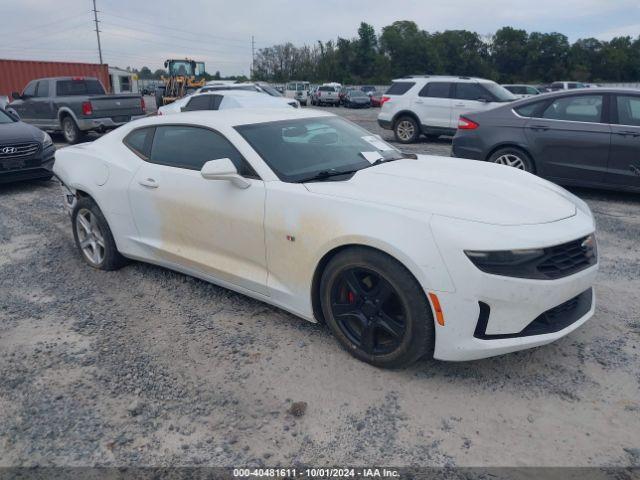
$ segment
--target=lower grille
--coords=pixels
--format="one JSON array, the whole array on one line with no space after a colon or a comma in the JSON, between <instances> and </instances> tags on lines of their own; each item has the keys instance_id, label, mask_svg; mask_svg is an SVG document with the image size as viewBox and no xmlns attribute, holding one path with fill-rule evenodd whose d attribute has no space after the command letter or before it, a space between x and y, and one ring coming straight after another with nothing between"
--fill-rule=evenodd
<instances>
[{"instance_id":1,"label":"lower grille","mask_svg":"<svg viewBox=\"0 0 640 480\"><path fill-rule=\"evenodd\" d=\"M39 143L19 143L21 144L4 145L0 145L0 161L13 159L20 158L26 158L30 157L34 155L38 152L39 148Z\"/></svg>"},{"instance_id":2,"label":"lower grille","mask_svg":"<svg viewBox=\"0 0 640 480\"><path fill-rule=\"evenodd\" d=\"M548 310L540 315L518 333L508 334L486 334L486 330L490 315L490 309L489 305L483 302L479 302L480 308L480 313L473 337L485 340L514 338L553 333L557 332L566 328L587 314L591 308L593 301L593 291L591 288L559 305Z\"/></svg>"}]
</instances>

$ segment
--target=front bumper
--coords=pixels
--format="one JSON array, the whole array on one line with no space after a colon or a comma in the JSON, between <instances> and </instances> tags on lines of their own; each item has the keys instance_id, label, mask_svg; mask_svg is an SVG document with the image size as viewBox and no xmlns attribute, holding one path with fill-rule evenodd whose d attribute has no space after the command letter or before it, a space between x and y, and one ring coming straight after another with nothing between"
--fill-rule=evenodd
<instances>
[{"instance_id":1,"label":"front bumper","mask_svg":"<svg viewBox=\"0 0 640 480\"><path fill-rule=\"evenodd\" d=\"M466 257L463 250L496 250L514 248L535 248L560 244L593 233L593 221L585 212L580 211L572 218L546 224L517 226L496 226L434 216L432 226L440 252L455 284L455 292L436 292L445 318L445 326L436 325L436 342L434 358L453 361L473 360L547 344L570 333L589 319L594 314L595 302L592 290L598 268L597 264L572 275L554 280L533 280L489 274L481 271ZM469 232L470 224L474 227L473 234L467 234L461 239L460 232Z\"/></svg>"},{"instance_id":2,"label":"front bumper","mask_svg":"<svg viewBox=\"0 0 640 480\"><path fill-rule=\"evenodd\" d=\"M34 158L24 160L24 165L19 167L8 169L3 169L0 165L0 183L9 183L19 181L32 180L50 178L53 173L53 169L55 150L54 146L50 146Z\"/></svg>"},{"instance_id":3,"label":"front bumper","mask_svg":"<svg viewBox=\"0 0 640 480\"><path fill-rule=\"evenodd\" d=\"M100 130L113 129L125 124L131 121L143 118L147 118L145 114L140 115L132 115L129 120L125 121L119 122L114 121L112 117L96 118L78 118L76 122L77 122L78 128L83 131Z\"/></svg>"}]
</instances>

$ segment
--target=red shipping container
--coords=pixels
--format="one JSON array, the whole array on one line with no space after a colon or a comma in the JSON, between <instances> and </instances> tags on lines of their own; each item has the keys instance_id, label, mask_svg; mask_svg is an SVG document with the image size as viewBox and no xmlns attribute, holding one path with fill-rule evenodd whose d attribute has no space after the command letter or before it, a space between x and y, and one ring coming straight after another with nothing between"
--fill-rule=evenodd
<instances>
[{"instance_id":1,"label":"red shipping container","mask_svg":"<svg viewBox=\"0 0 640 480\"><path fill-rule=\"evenodd\" d=\"M13 91L21 92L29 81L39 78L66 76L74 76L95 77L99 79L108 93L110 90L110 84L107 64L74 63L70 62L38 61L0 59L0 96L4 95L10 97Z\"/></svg>"}]
</instances>

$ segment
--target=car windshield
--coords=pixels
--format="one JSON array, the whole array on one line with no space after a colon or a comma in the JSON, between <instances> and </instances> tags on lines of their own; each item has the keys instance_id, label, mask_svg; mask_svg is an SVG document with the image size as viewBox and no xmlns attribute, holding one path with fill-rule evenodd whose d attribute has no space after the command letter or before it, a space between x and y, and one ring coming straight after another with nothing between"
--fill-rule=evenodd
<instances>
[{"instance_id":1,"label":"car windshield","mask_svg":"<svg viewBox=\"0 0 640 480\"><path fill-rule=\"evenodd\" d=\"M16 121L13 119L7 114L2 110L0 110L0 124L14 123Z\"/></svg>"},{"instance_id":2,"label":"car windshield","mask_svg":"<svg viewBox=\"0 0 640 480\"><path fill-rule=\"evenodd\" d=\"M368 99L368 95L365 92L361 91L350 91L349 94L352 97L367 97Z\"/></svg>"},{"instance_id":3,"label":"car windshield","mask_svg":"<svg viewBox=\"0 0 640 480\"><path fill-rule=\"evenodd\" d=\"M282 181L292 183L306 181L327 172L333 175L343 172L352 172L369 167L380 162L396 160L404 157L400 151L364 129L342 118L328 117L309 118L244 125L235 128L263 159Z\"/></svg>"},{"instance_id":4,"label":"car windshield","mask_svg":"<svg viewBox=\"0 0 640 480\"><path fill-rule=\"evenodd\" d=\"M505 88L495 83L491 82L483 83L482 82L482 86L492 94L498 102L509 102L517 100L517 97L515 96Z\"/></svg>"},{"instance_id":5,"label":"car windshield","mask_svg":"<svg viewBox=\"0 0 640 480\"><path fill-rule=\"evenodd\" d=\"M271 96L278 97L282 97L282 94L279 92L274 88L268 85L261 85L263 84L259 85L261 89L269 95Z\"/></svg>"}]
</instances>

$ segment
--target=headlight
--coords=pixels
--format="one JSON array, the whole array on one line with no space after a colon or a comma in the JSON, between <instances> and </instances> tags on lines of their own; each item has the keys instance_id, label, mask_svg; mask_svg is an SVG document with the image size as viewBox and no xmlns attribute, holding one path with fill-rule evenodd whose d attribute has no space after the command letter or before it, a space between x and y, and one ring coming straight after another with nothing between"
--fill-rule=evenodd
<instances>
[{"instance_id":1,"label":"headlight","mask_svg":"<svg viewBox=\"0 0 640 480\"><path fill-rule=\"evenodd\" d=\"M45 132L43 132L43 149L53 145L53 141L49 134Z\"/></svg>"},{"instance_id":2,"label":"headlight","mask_svg":"<svg viewBox=\"0 0 640 480\"><path fill-rule=\"evenodd\" d=\"M513 275L514 271L521 270L521 267L544 256L545 253L543 249L525 249L521 250L489 251L464 251L468 258L481 270L486 272L500 275L519 276L521 275Z\"/></svg>"},{"instance_id":3,"label":"headlight","mask_svg":"<svg viewBox=\"0 0 640 480\"><path fill-rule=\"evenodd\" d=\"M464 252L474 265L482 271L490 274L521 278L536 279L557 279L576 273L597 263L597 248L595 237L593 234L567 243L540 249L528 249L493 251L471 251L467 250Z\"/></svg>"}]
</instances>

